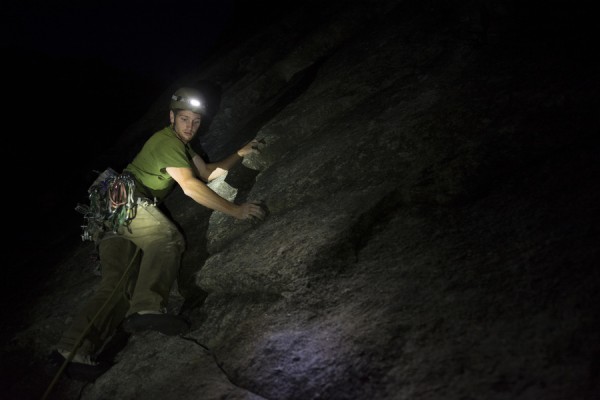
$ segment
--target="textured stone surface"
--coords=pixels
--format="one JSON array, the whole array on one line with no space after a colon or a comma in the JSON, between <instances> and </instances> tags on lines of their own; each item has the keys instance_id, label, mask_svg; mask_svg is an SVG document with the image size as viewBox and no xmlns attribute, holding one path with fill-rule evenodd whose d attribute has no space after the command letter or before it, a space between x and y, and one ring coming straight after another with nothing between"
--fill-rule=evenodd
<instances>
[{"instance_id":1,"label":"textured stone surface","mask_svg":"<svg viewBox=\"0 0 600 400\"><path fill-rule=\"evenodd\" d=\"M578 33L557 22L560 9L534 9L508 1L477 2L376 2L331 2L325 7L291 14L207 63L197 74L178 83L212 82L220 88L221 105L201 141L209 157L217 160L254 136L265 142L261 154L251 156L210 187L230 200L263 202L271 212L263 223L241 222L204 209L177 191L165 203L189 240L171 310L185 314L192 322L192 331L183 338L150 334L133 337L117 356L118 363L94 384L84 385L61 378L53 393L54 398L119 399L407 399L597 399L600 395L600 284L598 235L599 179L598 66L588 59ZM78 305L90 296L98 280L89 245L81 244L61 263L30 315L26 326L6 345L3 360L14 361L7 398L37 398L51 379L40 366ZM129 134L129 139L142 135L142 125L153 117L150 112ZM31 385L31 371L41 378Z\"/></svg>"}]
</instances>

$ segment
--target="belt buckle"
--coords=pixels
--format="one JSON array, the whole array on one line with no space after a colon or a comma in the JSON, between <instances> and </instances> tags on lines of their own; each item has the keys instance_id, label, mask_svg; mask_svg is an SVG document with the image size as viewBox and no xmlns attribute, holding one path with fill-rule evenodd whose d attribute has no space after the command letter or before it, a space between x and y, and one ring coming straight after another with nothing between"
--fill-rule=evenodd
<instances>
[{"instance_id":1,"label":"belt buckle","mask_svg":"<svg viewBox=\"0 0 600 400\"><path fill-rule=\"evenodd\" d=\"M156 199L154 199L154 201L149 200L151 199L146 198L138 197L137 202L137 204L142 206L144 207L151 206L149 205L155 206L156 204Z\"/></svg>"}]
</instances>

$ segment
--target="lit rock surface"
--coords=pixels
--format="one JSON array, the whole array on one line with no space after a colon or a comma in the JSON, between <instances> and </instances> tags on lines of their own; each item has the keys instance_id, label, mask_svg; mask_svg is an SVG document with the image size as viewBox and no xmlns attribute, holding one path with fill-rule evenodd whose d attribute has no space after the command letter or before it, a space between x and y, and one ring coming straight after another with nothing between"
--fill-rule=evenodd
<instances>
[{"instance_id":1,"label":"lit rock surface","mask_svg":"<svg viewBox=\"0 0 600 400\"><path fill-rule=\"evenodd\" d=\"M265 143L261 153L249 157L212 188L235 201L262 201L270 212L262 224L239 221L201 208L177 190L165 203L187 236L188 248L170 310L189 316L193 330L183 338L148 334L131 338L116 357L117 364L93 384L85 385L61 377L53 392L54 398L109 399L455 399L592 400L600 397L600 259L599 255L598 76L600 69L588 60L577 34L556 22L562 10L535 10L509 1L486 1L455 5L445 2L335 2L294 13L208 61L197 73L173 85L210 82L220 89L220 106L201 142L209 158L219 159L255 136ZM7 345L7 353L22 360L10 373L12 398L39 397L51 379L40 367L77 306L88 298L99 280L86 258L93 248L84 243L65 260L30 315L30 324ZM129 132L129 139L142 136L152 121L151 113ZM165 106L166 93L152 112ZM31 385L31 369L40 375Z\"/></svg>"}]
</instances>

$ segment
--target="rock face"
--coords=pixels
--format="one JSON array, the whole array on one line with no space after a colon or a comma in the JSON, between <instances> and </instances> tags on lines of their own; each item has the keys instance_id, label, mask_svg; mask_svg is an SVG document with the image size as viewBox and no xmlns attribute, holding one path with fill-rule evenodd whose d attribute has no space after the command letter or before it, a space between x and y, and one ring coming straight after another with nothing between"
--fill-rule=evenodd
<instances>
[{"instance_id":1,"label":"rock face","mask_svg":"<svg viewBox=\"0 0 600 400\"><path fill-rule=\"evenodd\" d=\"M599 183L598 65L590 58L592 38L584 10L570 10L563 20L561 8L537 8L508 1L410 2L334 2L295 9L254 35L209 59L196 73L172 85L204 85L219 102L200 142L209 159L217 160L256 136L265 146L210 187L233 201L263 201L270 213L263 223L240 222L197 205L177 190L165 204L185 233L188 243L171 310L189 316L194 327L185 337L167 337L152 333L131 337L116 357L117 364L94 383L87 385L61 377L48 398L115 399L502 399L600 399ZM30 315L30 326L16 334L5 350L9 360L18 359L5 393L16 399L39 398L52 379L40 367L76 307L90 295L99 279L88 256L94 250L84 242L62 261ZM123 141L136 141L156 124L155 114L166 113L168 92Z\"/></svg>"}]
</instances>

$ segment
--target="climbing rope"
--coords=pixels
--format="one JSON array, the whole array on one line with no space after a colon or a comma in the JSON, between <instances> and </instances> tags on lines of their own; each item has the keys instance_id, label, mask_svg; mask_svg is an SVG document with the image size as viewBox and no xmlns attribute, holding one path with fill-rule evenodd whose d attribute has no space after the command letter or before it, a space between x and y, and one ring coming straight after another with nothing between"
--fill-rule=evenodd
<instances>
[{"instance_id":1,"label":"climbing rope","mask_svg":"<svg viewBox=\"0 0 600 400\"><path fill-rule=\"evenodd\" d=\"M135 218L136 212L136 204L134 197L135 182L131 174L123 173L124 174L109 178L108 183L109 186L107 204L108 210L107 220L112 231L116 234L119 227L124 226L129 227L130 222Z\"/></svg>"},{"instance_id":2,"label":"climbing rope","mask_svg":"<svg viewBox=\"0 0 600 400\"><path fill-rule=\"evenodd\" d=\"M138 247L129 264L123 273L119 281L115 286L110 295L98 310L77 340L75 344L57 372L43 395L42 400L45 400L50 393L67 366L73 359L83 340L89 331L96 319L104 309L110 301L119 287L121 286L126 276L128 276L130 269L140 250L140 248Z\"/></svg>"},{"instance_id":3,"label":"climbing rope","mask_svg":"<svg viewBox=\"0 0 600 400\"><path fill-rule=\"evenodd\" d=\"M78 204L75 209L84 215L85 225L82 226L83 232L81 236L82 240L96 241L100 238L102 233L108 229L114 233L117 233L119 228L123 226L128 228L131 222L136 217L136 203L134 198L135 182L133 177L128 171L118 175L112 168L107 168L88 189L89 197L89 205Z\"/></svg>"},{"instance_id":4,"label":"climbing rope","mask_svg":"<svg viewBox=\"0 0 600 400\"><path fill-rule=\"evenodd\" d=\"M127 172L118 174L109 167L95 180L88 190L89 196L89 205L78 204L75 209L83 214L87 224L83 226L82 240L99 240L102 232L109 228L115 233L122 226L128 227L136 215L136 203L134 199L135 181L132 175ZM107 299L93 317L88 324L65 359L43 396L42 400L46 399L67 366L72 361L84 338L87 334L98 316L102 312L123 282L140 250L138 247L129 264L123 273L119 281Z\"/></svg>"}]
</instances>

